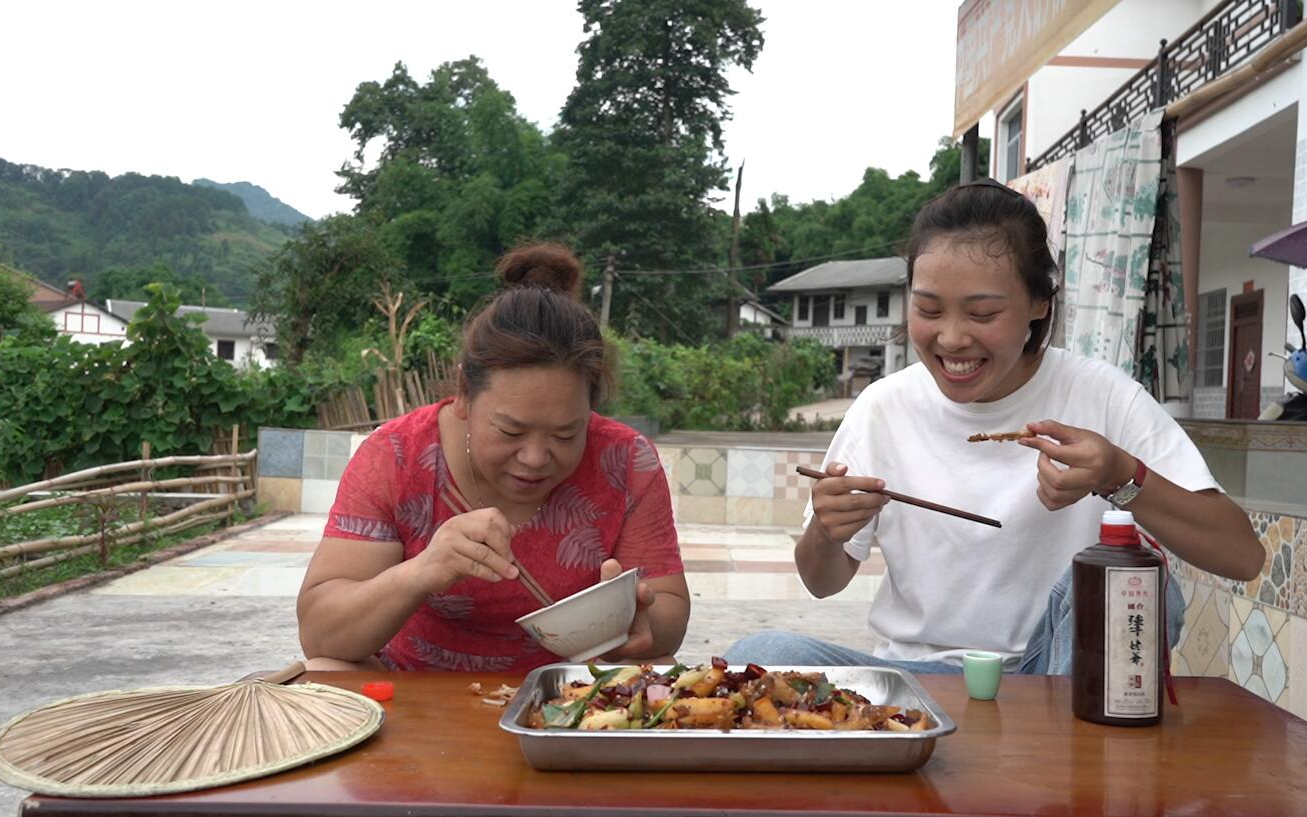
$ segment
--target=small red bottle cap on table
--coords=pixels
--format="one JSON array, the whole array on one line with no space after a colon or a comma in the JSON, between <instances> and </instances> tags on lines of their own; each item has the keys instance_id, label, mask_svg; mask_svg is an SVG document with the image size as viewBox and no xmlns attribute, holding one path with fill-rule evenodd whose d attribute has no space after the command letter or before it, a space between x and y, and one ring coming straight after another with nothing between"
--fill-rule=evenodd
<instances>
[{"instance_id":1,"label":"small red bottle cap on table","mask_svg":"<svg viewBox=\"0 0 1307 817\"><path fill-rule=\"evenodd\" d=\"M393 698L394 690L393 683L385 681L364 682L361 691L363 695L379 702L389 701Z\"/></svg>"}]
</instances>

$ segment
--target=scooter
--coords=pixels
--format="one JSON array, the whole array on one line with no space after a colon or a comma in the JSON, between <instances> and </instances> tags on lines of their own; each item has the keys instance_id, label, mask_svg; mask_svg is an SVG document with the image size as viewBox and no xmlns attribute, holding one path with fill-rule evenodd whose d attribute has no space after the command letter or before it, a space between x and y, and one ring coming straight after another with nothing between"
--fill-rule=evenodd
<instances>
[{"instance_id":1,"label":"scooter","mask_svg":"<svg viewBox=\"0 0 1307 817\"><path fill-rule=\"evenodd\" d=\"M1286 356L1272 351L1268 355L1283 359L1286 378L1300 392L1290 395L1286 395L1276 402L1269 405L1259 416L1258 420L1307 421L1307 334L1304 330L1305 311L1303 301L1297 294L1290 295L1290 313L1299 330L1302 346L1295 350L1291 343L1285 342Z\"/></svg>"}]
</instances>

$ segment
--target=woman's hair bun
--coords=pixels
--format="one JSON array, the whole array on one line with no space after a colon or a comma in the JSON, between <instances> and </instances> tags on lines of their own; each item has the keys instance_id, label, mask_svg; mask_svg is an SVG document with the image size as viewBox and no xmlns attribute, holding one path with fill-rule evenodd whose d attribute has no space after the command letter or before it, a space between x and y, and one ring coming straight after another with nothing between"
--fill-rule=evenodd
<instances>
[{"instance_id":1,"label":"woman's hair bun","mask_svg":"<svg viewBox=\"0 0 1307 817\"><path fill-rule=\"evenodd\" d=\"M496 270L508 287L535 287L562 292L579 299L584 269L580 261L571 250L561 244L549 243L535 243L521 246L509 252L500 259Z\"/></svg>"}]
</instances>

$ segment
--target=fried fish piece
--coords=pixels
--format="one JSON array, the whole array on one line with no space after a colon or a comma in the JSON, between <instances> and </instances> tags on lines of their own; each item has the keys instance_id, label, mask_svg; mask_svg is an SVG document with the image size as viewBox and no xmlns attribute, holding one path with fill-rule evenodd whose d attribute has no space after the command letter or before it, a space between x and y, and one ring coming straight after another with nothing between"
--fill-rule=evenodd
<instances>
[{"instance_id":1,"label":"fried fish piece","mask_svg":"<svg viewBox=\"0 0 1307 817\"><path fill-rule=\"evenodd\" d=\"M1022 431L995 433L982 433L974 434L968 437L968 442L996 441L1000 442L1009 441L1014 441L1029 438L1036 436L1034 433L1028 430L1020 430Z\"/></svg>"}]
</instances>

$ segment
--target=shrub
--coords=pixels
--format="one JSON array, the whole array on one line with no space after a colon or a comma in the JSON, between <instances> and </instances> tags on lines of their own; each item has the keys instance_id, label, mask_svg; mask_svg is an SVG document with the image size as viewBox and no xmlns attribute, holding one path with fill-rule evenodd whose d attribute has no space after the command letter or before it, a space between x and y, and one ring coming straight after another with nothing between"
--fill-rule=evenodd
<instances>
[{"instance_id":1,"label":"shrub","mask_svg":"<svg viewBox=\"0 0 1307 817\"><path fill-rule=\"evenodd\" d=\"M741 333L726 342L701 346L664 346L652 340L611 339L619 351L618 391L609 409L612 414L643 415L656 419L663 428L718 430L784 429L789 409L820 397L835 379L834 363L830 351L809 340L779 343L767 341L754 334Z\"/></svg>"}]
</instances>

